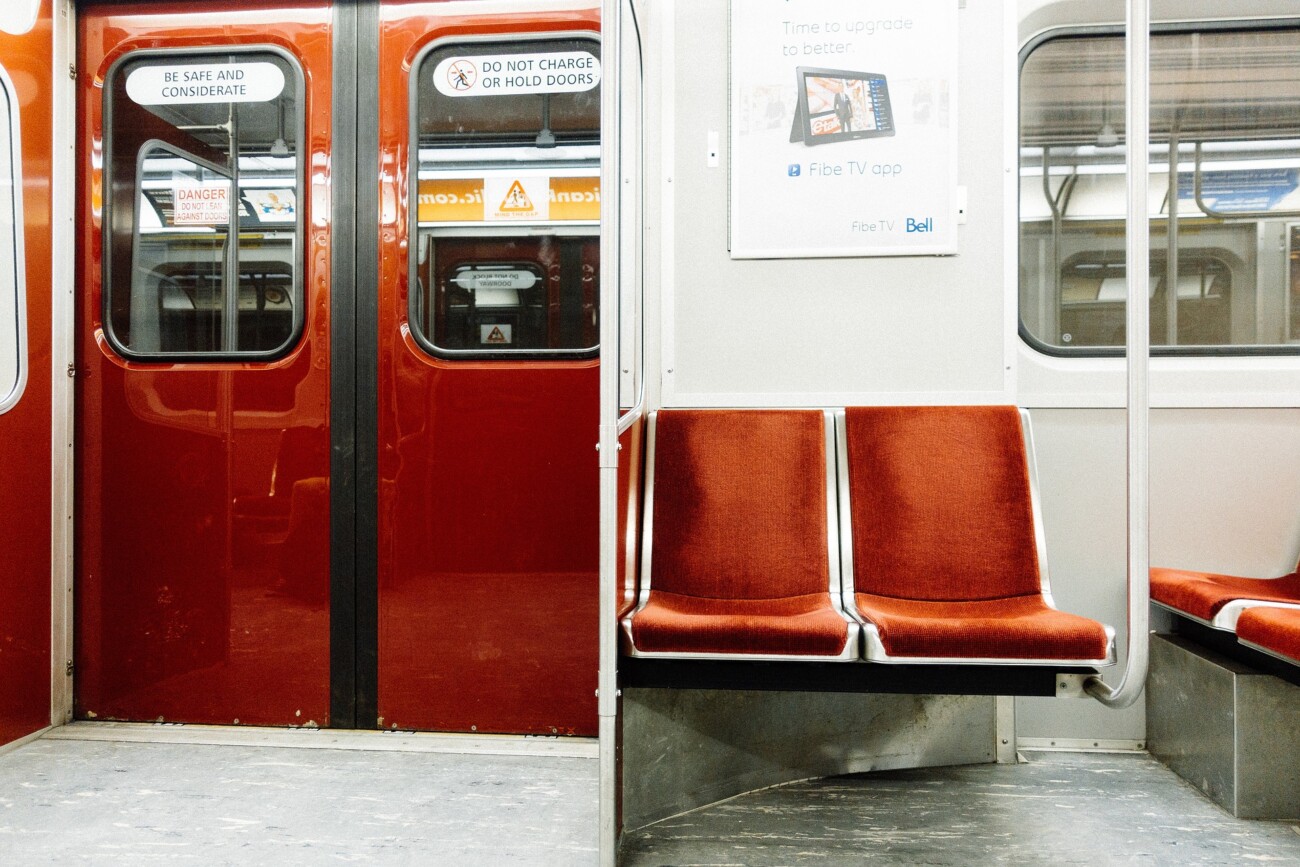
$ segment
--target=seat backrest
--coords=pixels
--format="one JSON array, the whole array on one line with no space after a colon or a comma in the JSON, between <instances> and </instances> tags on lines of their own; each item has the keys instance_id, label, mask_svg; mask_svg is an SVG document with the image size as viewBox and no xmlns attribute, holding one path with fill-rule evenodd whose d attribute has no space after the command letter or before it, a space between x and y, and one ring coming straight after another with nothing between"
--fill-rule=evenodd
<instances>
[{"instance_id":1,"label":"seat backrest","mask_svg":"<svg viewBox=\"0 0 1300 867\"><path fill-rule=\"evenodd\" d=\"M927 601L970 601L1036 594L1042 590L1025 439L1018 408L1005 406L964 406L960 407L858 407L845 410L845 438L852 533L853 582L856 592Z\"/></svg>"},{"instance_id":2,"label":"seat backrest","mask_svg":"<svg viewBox=\"0 0 1300 867\"><path fill-rule=\"evenodd\" d=\"M651 505L647 508L649 553L648 574L654 590L707 598L762 599L828 592L831 580L828 536L827 427L824 412L804 410L661 410L652 417L652 440L649 447Z\"/></svg>"}]
</instances>

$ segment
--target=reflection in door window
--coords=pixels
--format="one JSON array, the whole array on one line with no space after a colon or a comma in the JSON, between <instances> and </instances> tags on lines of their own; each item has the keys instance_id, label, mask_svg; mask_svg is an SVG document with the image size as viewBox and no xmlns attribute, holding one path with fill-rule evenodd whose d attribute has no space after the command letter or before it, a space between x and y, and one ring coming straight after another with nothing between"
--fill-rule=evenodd
<instances>
[{"instance_id":1,"label":"reflection in door window","mask_svg":"<svg viewBox=\"0 0 1300 867\"><path fill-rule=\"evenodd\" d=\"M594 353L598 340L600 43L588 38L438 44L415 65L413 136L418 142L413 170L414 238L408 314L414 336L428 351L447 356L574 356Z\"/></svg>"},{"instance_id":2,"label":"reflection in door window","mask_svg":"<svg viewBox=\"0 0 1300 867\"><path fill-rule=\"evenodd\" d=\"M25 379L25 257L21 200L21 179L18 110L11 83L6 73L0 67L0 413L11 408L20 397Z\"/></svg>"},{"instance_id":3,"label":"reflection in door window","mask_svg":"<svg viewBox=\"0 0 1300 867\"><path fill-rule=\"evenodd\" d=\"M131 55L112 69L106 84L107 99L104 306L105 331L120 353L140 359L270 358L287 352L302 327L301 251L303 170L300 156L302 88L298 67L276 52L260 50L231 53Z\"/></svg>"}]
</instances>

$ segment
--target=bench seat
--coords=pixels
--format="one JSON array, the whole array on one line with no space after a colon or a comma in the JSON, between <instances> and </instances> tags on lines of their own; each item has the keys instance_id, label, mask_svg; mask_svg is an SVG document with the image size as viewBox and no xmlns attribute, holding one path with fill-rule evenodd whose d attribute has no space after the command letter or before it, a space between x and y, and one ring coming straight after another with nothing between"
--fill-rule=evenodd
<instances>
[{"instance_id":1,"label":"bench seat","mask_svg":"<svg viewBox=\"0 0 1300 867\"><path fill-rule=\"evenodd\" d=\"M1300 609L1293 609L1259 606L1242 611L1236 625L1238 640L1248 646L1290 662L1300 664Z\"/></svg>"},{"instance_id":2,"label":"bench seat","mask_svg":"<svg viewBox=\"0 0 1300 867\"><path fill-rule=\"evenodd\" d=\"M1255 606L1266 605L1300 608L1300 572L1273 579L1260 579L1156 567L1150 570L1151 600L1162 607L1217 629L1233 631L1242 612Z\"/></svg>"}]
</instances>

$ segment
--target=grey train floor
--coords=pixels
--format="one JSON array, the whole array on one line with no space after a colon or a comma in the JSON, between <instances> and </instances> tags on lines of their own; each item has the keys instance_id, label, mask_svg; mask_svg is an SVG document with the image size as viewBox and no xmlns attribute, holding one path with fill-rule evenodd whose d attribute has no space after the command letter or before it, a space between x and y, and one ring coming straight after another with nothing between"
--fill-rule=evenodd
<instances>
[{"instance_id":1,"label":"grey train floor","mask_svg":"<svg viewBox=\"0 0 1300 867\"><path fill-rule=\"evenodd\" d=\"M665 821L624 838L623 865L687 867L889 864L944 865L1253 864L1300 865L1300 828L1289 824L1243 821L1232 818L1146 754L1115 754L1032 752L1021 765L987 765L864 774L797 783L745 795Z\"/></svg>"},{"instance_id":2,"label":"grey train floor","mask_svg":"<svg viewBox=\"0 0 1300 867\"><path fill-rule=\"evenodd\" d=\"M592 758L480 755L353 749L107 742L40 739L0 756L0 866L39 867L50 865L244 865L248 867L349 864L386 865L589 865L597 860L597 761Z\"/></svg>"},{"instance_id":3,"label":"grey train floor","mask_svg":"<svg viewBox=\"0 0 1300 867\"><path fill-rule=\"evenodd\" d=\"M41 739L0 756L0 865L329 865L584 865L595 864L597 764L593 758L169 743L134 743ZM879 773L799 783L758 792L663 822L625 837L623 864L641 865L1042 864L1300 864L1300 831L1288 824L1235 821L1146 755L1027 753L1028 764Z\"/></svg>"}]
</instances>

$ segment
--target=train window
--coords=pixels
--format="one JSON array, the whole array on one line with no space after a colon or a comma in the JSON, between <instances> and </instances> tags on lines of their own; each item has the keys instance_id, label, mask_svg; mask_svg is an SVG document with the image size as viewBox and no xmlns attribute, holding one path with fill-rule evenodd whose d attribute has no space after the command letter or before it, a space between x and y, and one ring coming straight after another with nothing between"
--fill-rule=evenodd
<instances>
[{"instance_id":1,"label":"train window","mask_svg":"<svg viewBox=\"0 0 1300 867\"><path fill-rule=\"evenodd\" d=\"M1151 160L1148 180L1151 228L1151 340L1154 354L1244 354L1300 351L1300 284L1295 276L1296 222L1300 210L1300 26L1269 26L1247 31L1200 24L1199 29L1157 29L1151 45ZM1061 355L1118 354L1125 340L1124 224L1126 208L1124 113L1124 44L1122 31L1050 34L1025 49L1020 78L1020 313L1022 337L1041 351Z\"/></svg>"},{"instance_id":2,"label":"train window","mask_svg":"<svg viewBox=\"0 0 1300 867\"><path fill-rule=\"evenodd\" d=\"M22 392L25 379L25 253L23 241L23 213L21 203L20 145L18 127L18 106L8 75L0 67L0 413L16 404Z\"/></svg>"},{"instance_id":3,"label":"train window","mask_svg":"<svg viewBox=\"0 0 1300 867\"><path fill-rule=\"evenodd\" d=\"M434 44L414 66L412 94L413 151L412 188L414 235L408 314L413 334L426 351L446 357L579 357L595 353L598 333L600 44L591 38L573 38Z\"/></svg>"},{"instance_id":4,"label":"train window","mask_svg":"<svg viewBox=\"0 0 1300 867\"><path fill-rule=\"evenodd\" d=\"M303 78L297 64L278 50L260 48L232 52L134 53L115 65L106 79L103 294L105 331L117 352L139 360L271 359L287 352L303 328L301 260L303 180L302 139Z\"/></svg>"}]
</instances>

